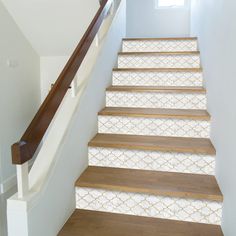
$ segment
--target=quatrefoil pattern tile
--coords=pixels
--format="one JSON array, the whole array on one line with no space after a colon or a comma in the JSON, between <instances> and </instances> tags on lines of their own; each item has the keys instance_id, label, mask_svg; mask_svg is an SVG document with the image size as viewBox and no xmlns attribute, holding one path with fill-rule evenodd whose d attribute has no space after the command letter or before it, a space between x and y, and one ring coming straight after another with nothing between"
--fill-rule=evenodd
<instances>
[{"instance_id":1,"label":"quatrefoil pattern tile","mask_svg":"<svg viewBox=\"0 0 236 236\"><path fill-rule=\"evenodd\" d=\"M149 54L151 55L119 55L118 60L118 67L121 68L199 68L200 66L200 59L199 55L192 54L190 55L186 54L182 55L175 54L177 55L163 55L159 54L153 55Z\"/></svg>"},{"instance_id":2,"label":"quatrefoil pattern tile","mask_svg":"<svg viewBox=\"0 0 236 236\"><path fill-rule=\"evenodd\" d=\"M159 218L218 225L221 225L222 206L221 202L206 200L199 200L181 197L158 196L150 193L141 193L114 191L97 186L93 188L76 187L76 208L81 209ZM171 172L210 175L214 175L215 161L215 156L193 153L184 153L128 149L97 147L89 147L88 151L89 157L89 166L95 166ZM189 119L152 118L120 116L108 116L98 116L98 129L100 133L140 135L209 138L210 130L210 121ZM106 91L106 107L126 107L184 109L206 109L206 94L187 91L185 93L173 91L144 92L130 91ZM202 86L203 82L202 72L186 70L158 70L120 70L113 72L113 85L124 86ZM131 54L127 53L118 55L118 68L199 68L200 64L200 55L195 53L157 53ZM131 40L123 41L122 52L184 52L197 50L197 40Z\"/></svg>"},{"instance_id":3,"label":"quatrefoil pattern tile","mask_svg":"<svg viewBox=\"0 0 236 236\"><path fill-rule=\"evenodd\" d=\"M165 108L188 109L206 109L206 94L198 94L192 93L188 94L180 93L177 94L173 93L146 93L124 92L116 92L112 91L106 93L106 105L112 107L129 107L152 108Z\"/></svg>"},{"instance_id":4,"label":"quatrefoil pattern tile","mask_svg":"<svg viewBox=\"0 0 236 236\"><path fill-rule=\"evenodd\" d=\"M202 73L200 72L144 72L138 71L140 72L135 72L129 71L131 72L114 71L113 74L113 85L134 86L202 86Z\"/></svg>"},{"instance_id":5,"label":"quatrefoil pattern tile","mask_svg":"<svg viewBox=\"0 0 236 236\"><path fill-rule=\"evenodd\" d=\"M131 40L127 41L123 41L123 49L122 47L123 52L158 52L183 51L196 51L197 49L197 40L132 40L134 41Z\"/></svg>"},{"instance_id":6,"label":"quatrefoil pattern tile","mask_svg":"<svg viewBox=\"0 0 236 236\"><path fill-rule=\"evenodd\" d=\"M114 116L99 116L99 120L98 124L100 133L120 134L141 135L163 136L186 137L205 138L209 138L210 130L210 125L209 121L199 120L176 119L144 118L136 117Z\"/></svg>"},{"instance_id":7,"label":"quatrefoil pattern tile","mask_svg":"<svg viewBox=\"0 0 236 236\"><path fill-rule=\"evenodd\" d=\"M193 154L187 153L164 152L152 151L135 150L123 149L105 148L89 147L89 165L95 166L119 168L136 169L146 170L161 171L175 172L197 174L205 174L214 175L215 163L215 156Z\"/></svg>"},{"instance_id":8,"label":"quatrefoil pattern tile","mask_svg":"<svg viewBox=\"0 0 236 236\"><path fill-rule=\"evenodd\" d=\"M76 188L76 207L80 209L92 210L125 214L142 216L162 218L185 221L204 223L211 224L221 224L221 219L222 207L221 203L210 201L187 199L165 197L136 193L121 192L97 189L85 188Z\"/></svg>"}]
</instances>

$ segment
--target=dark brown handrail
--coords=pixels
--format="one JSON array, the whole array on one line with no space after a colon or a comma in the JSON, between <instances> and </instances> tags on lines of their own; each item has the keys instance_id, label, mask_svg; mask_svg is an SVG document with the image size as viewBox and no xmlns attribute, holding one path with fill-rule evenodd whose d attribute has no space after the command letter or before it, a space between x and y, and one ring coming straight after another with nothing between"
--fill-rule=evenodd
<instances>
[{"instance_id":1,"label":"dark brown handrail","mask_svg":"<svg viewBox=\"0 0 236 236\"><path fill-rule=\"evenodd\" d=\"M18 165L23 164L31 159L35 153L45 134L50 124L62 101L75 76L87 53L103 21L107 15L112 4L112 0L104 0L100 2L100 7L93 20L67 63L65 67L58 78L53 87L41 106L34 118L22 137L19 142L12 145L12 163Z\"/></svg>"}]
</instances>

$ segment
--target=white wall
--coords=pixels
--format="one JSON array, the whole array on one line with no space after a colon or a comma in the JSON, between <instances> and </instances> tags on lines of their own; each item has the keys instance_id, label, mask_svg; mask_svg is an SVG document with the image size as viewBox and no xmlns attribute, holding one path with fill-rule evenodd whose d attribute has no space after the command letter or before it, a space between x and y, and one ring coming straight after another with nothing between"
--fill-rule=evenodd
<instances>
[{"instance_id":1,"label":"white wall","mask_svg":"<svg viewBox=\"0 0 236 236\"><path fill-rule=\"evenodd\" d=\"M18 210L14 207L16 202L21 206L23 201L28 199L23 199L18 201L13 198L9 200L8 215L11 231L9 235L15 236L17 233L21 232L18 226L22 227L23 222L27 224L25 228L29 230L23 235L42 236L49 236L56 235L75 208L75 189L74 185L76 180L88 165L88 143L97 132L97 114L105 105L105 90L111 84L112 72L112 68L116 66L117 58L117 53L121 47L121 39L125 37L126 27L126 9L125 0L123 0L121 7L112 24L109 32L97 48L94 43L92 49L89 53L93 54L95 50L98 53L95 65L89 56L83 66L85 69L92 66L92 70L89 74L85 73L84 78L90 78L86 88L78 103L77 98L66 97L63 105L54 124L58 123L59 117L62 118L72 115L71 121L69 125L66 129L66 133L60 134L66 124L63 123L59 129L54 129L52 126L47 138L55 131L57 137L62 135L59 150L54 151L54 156L48 155L43 155L43 150L47 144L47 139L35 162L30 174L30 183L34 178L37 186L38 179L34 177L34 173L41 171L38 167L41 158L52 162L44 184L36 199L33 199L33 205L30 204L26 210ZM71 104L76 105L72 111L66 112ZM26 213L29 217L24 217ZM50 149L54 148L51 145ZM54 143L56 141L51 139Z\"/></svg>"},{"instance_id":2,"label":"white wall","mask_svg":"<svg viewBox=\"0 0 236 236\"><path fill-rule=\"evenodd\" d=\"M11 0L1 0L13 18L24 35L29 41L40 57L41 91L41 100L43 101L47 94L51 86L51 83L54 83L66 63L67 60L75 48L85 32L92 19L95 15L99 7L99 0L70 0L69 2L66 0L52 0L48 1L30 0L23 0L19 1Z\"/></svg>"},{"instance_id":3,"label":"white wall","mask_svg":"<svg viewBox=\"0 0 236 236\"><path fill-rule=\"evenodd\" d=\"M2 0L21 30L40 56L57 56L70 55L90 23L99 6L99 0L49 0L51 1L43 0L23 0L19 1L13 0Z\"/></svg>"},{"instance_id":4,"label":"white wall","mask_svg":"<svg viewBox=\"0 0 236 236\"><path fill-rule=\"evenodd\" d=\"M183 9L179 8L167 9L155 9L155 0L127 0L127 37L178 37L189 36L190 30L190 8L188 7Z\"/></svg>"},{"instance_id":5,"label":"white wall","mask_svg":"<svg viewBox=\"0 0 236 236\"><path fill-rule=\"evenodd\" d=\"M216 160L217 166L216 170L217 178L224 196L223 219L223 228L225 236L236 236L236 150L235 146L236 142L236 94L235 90L236 86L236 68L235 64L236 46L236 16L235 12L236 6L236 1L230 0L193 0L192 6L191 29L193 36L198 36L204 72L204 76L208 93L208 109L212 117L212 130L211 137L217 151L217 155Z\"/></svg>"},{"instance_id":6,"label":"white wall","mask_svg":"<svg viewBox=\"0 0 236 236\"><path fill-rule=\"evenodd\" d=\"M67 62L69 58L68 56L53 56L51 57L41 57L40 60L40 67L41 87L41 100L43 101L47 95L50 90L51 86L56 80L62 71Z\"/></svg>"},{"instance_id":7,"label":"white wall","mask_svg":"<svg viewBox=\"0 0 236 236\"><path fill-rule=\"evenodd\" d=\"M11 152L10 148L13 143L19 140L25 129L29 123L39 106L40 100L40 94L39 57L25 38L5 8L0 1L0 107L1 111L0 120L0 194L7 192L16 184L15 171L15 167L11 161ZM1 200L5 201L5 197L2 195Z\"/></svg>"}]
</instances>

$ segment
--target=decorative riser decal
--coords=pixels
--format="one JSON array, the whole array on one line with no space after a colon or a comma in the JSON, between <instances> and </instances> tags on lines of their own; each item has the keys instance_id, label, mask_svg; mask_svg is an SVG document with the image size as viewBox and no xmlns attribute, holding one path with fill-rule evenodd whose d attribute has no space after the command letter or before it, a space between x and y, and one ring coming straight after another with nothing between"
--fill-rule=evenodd
<instances>
[{"instance_id":1,"label":"decorative riser decal","mask_svg":"<svg viewBox=\"0 0 236 236\"><path fill-rule=\"evenodd\" d=\"M214 156L185 153L165 152L136 150L122 149L89 147L89 165L93 166L110 167L118 168L137 169L146 170L161 171L176 172L196 174L205 174L214 175L215 163L215 158Z\"/></svg>"},{"instance_id":2,"label":"decorative riser decal","mask_svg":"<svg viewBox=\"0 0 236 236\"><path fill-rule=\"evenodd\" d=\"M125 55L119 55L118 60L118 67L121 68L199 68L200 66L200 59L199 55L162 55L158 54L156 55Z\"/></svg>"},{"instance_id":3,"label":"decorative riser decal","mask_svg":"<svg viewBox=\"0 0 236 236\"><path fill-rule=\"evenodd\" d=\"M113 72L113 85L134 86L201 86L203 85L202 78L202 73L198 72L115 72L117 71Z\"/></svg>"},{"instance_id":4,"label":"decorative riser decal","mask_svg":"<svg viewBox=\"0 0 236 236\"><path fill-rule=\"evenodd\" d=\"M197 51L197 40L132 40L134 41L128 40L130 41L123 41L123 45L122 48L123 52L161 52L180 51Z\"/></svg>"},{"instance_id":5,"label":"decorative riser decal","mask_svg":"<svg viewBox=\"0 0 236 236\"><path fill-rule=\"evenodd\" d=\"M111 191L107 190L86 188L76 188L76 206L78 209L82 209L117 213L141 216L153 217L177 220L211 224L220 224L221 222L222 204L217 202L211 201L187 199L166 197L157 196L137 193L132 193Z\"/></svg>"},{"instance_id":6,"label":"decorative riser decal","mask_svg":"<svg viewBox=\"0 0 236 236\"><path fill-rule=\"evenodd\" d=\"M107 92L106 97L106 105L112 107L130 107L153 108L165 108L188 109L206 109L206 94L186 94L180 93L176 94L172 93L166 94L168 93L145 93L139 92L141 93L125 92L117 92L111 91L113 92Z\"/></svg>"},{"instance_id":7,"label":"decorative riser decal","mask_svg":"<svg viewBox=\"0 0 236 236\"><path fill-rule=\"evenodd\" d=\"M205 138L209 138L210 132L210 125L209 121L199 120L174 119L147 118L137 117L112 116L99 116L98 124L99 126L99 133L121 134L142 135L163 136L186 137Z\"/></svg>"}]
</instances>

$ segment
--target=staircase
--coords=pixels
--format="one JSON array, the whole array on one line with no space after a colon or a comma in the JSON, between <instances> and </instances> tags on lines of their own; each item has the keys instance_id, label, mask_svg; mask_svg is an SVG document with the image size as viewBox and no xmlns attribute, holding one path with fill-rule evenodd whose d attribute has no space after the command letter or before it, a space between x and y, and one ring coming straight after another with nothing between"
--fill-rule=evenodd
<instances>
[{"instance_id":1,"label":"staircase","mask_svg":"<svg viewBox=\"0 0 236 236\"><path fill-rule=\"evenodd\" d=\"M166 38L162 39L123 39L122 53L118 53L118 68L113 70L113 85L106 90L106 106L98 115L98 125L99 133L89 142L89 166L76 183L76 205L77 209L60 232L59 236L84 236L93 235L114 236L153 235L219 236L223 234L220 228L223 196L214 177L215 161L215 150L210 140L210 116L206 109L206 91L203 85L202 72L196 38Z\"/></svg>"}]
</instances>

